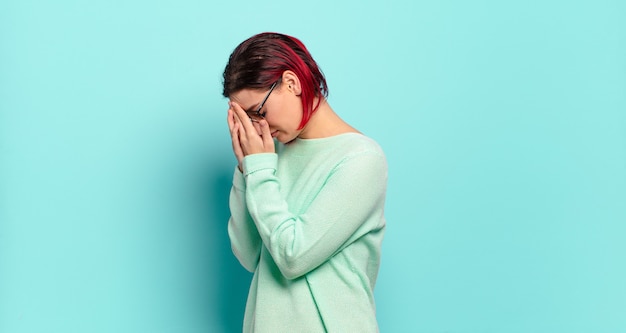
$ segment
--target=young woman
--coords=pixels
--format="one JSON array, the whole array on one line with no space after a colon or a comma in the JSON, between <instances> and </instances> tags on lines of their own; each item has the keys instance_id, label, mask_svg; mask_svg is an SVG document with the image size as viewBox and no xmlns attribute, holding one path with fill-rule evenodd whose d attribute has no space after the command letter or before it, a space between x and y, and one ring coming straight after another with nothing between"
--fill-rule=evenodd
<instances>
[{"instance_id":1,"label":"young woman","mask_svg":"<svg viewBox=\"0 0 626 333\"><path fill-rule=\"evenodd\" d=\"M378 144L342 120L327 103L327 86L324 76L303 44L297 38L277 33L261 33L246 40L233 51L225 68L223 95L229 99L228 120L233 150L238 162L234 175L230 199L231 217L227 226L233 252L244 268L254 273L248 296L243 327L243 332L318 332L361 333L378 331L373 293L380 262L381 244L385 227L383 211L387 184L387 166L384 154Z\"/></svg>"}]
</instances>

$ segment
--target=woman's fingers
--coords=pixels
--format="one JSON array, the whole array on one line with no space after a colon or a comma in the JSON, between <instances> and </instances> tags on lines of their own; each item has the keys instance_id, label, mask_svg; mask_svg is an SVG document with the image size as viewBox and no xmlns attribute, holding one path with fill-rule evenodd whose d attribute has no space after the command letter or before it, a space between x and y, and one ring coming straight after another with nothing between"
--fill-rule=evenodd
<instances>
[{"instance_id":1,"label":"woman's fingers","mask_svg":"<svg viewBox=\"0 0 626 333\"><path fill-rule=\"evenodd\" d=\"M227 122L229 127L229 131L231 136L232 146L233 151L239 165L239 169L241 170L241 164L244 156L243 151L241 145L239 141L239 126L236 121L233 111L229 107L227 114Z\"/></svg>"},{"instance_id":2,"label":"woman's fingers","mask_svg":"<svg viewBox=\"0 0 626 333\"><path fill-rule=\"evenodd\" d=\"M235 102L230 101L229 105L230 105L229 113L232 114L233 126L237 129L233 132L233 148L235 151L235 146L239 147L242 157L251 154L269 152L274 152L274 144L269 127L269 125L266 120L261 120L258 122L253 122L241 107Z\"/></svg>"},{"instance_id":3,"label":"woman's fingers","mask_svg":"<svg viewBox=\"0 0 626 333\"><path fill-rule=\"evenodd\" d=\"M232 131L231 132L231 136L233 151L240 165L242 161L244 156L244 154L241 145L239 141L239 125L235 124Z\"/></svg>"},{"instance_id":4,"label":"woman's fingers","mask_svg":"<svg viewBox=\"0 0 626 333\"><path fill-rule=\"evenodd\" d=\"M231 108L229 108L227 114L227 122L229 127L229 131L233 132L232 131L234 126L235 119L234 121L234 116L233 112Z\"/></svg>"},{"instance_id":5,"label":"woman's fingers","mask_svg":"<svg viewBox=\"0 0 626 333\"><path fill-rule=\"evenodd\" d=\"M247 149L248 141L248 132L246 129L246 123L248 126L250 122L249 118L237 103L233 102L230 102L231 109L233 115L234 123L237 127L237 139L239 147L242 149L243 155L249 154L248 147ZM252 132L256 133L255 128L252 128ZM236 111L241 109L241 112Z\"/></svg>"},{"instance_id":6,"label":"woman's fingers","mask_svg":"<svg viewBox=\"0 0 626 333\"><path fill-rule=\"evenodd\" d=\"M231 102L231 108L238 119L241 125L240 131L242 131L247 134L248 132L252 133L254 131L254 127L252 124L252 122L248 116L238 103L234 102Z\"/></svg>"},{"instance_id":7,"label":"woman's fingers","mask_svg":"<svg viewBox=\"0 0 626 333\"><path fill-rule=\"evenodd\" d=\"M269 126L268 122L264 119L259 122L261 129L261 136L263 141L263 145L265 149L265 152L274 152L274 143Z\"/></svg>"},{"instance_id":8,"label":"woman's fingers","mask_svg":"<svg viewBox=\"0 0 626 333\"><path fill-rule=\"evenodd\" d=\"M242 124L248 119L242 119L238 112L235 111L234 107L232 108L233 112L233 116L235 123L239 125L239 128L240 136L246 134L246 129L244 125Z\"/></svg>"},{"instance_id":9,"label":"woman's fingers","mask_svg":"<svg viewBox=\"0 0 626 333\"><path fill-rule=\"evenodd\" d=\"M261 123L257 121L253 121L255 122L252 122L253 126L260 137L261 135L262 137L262 128L260 124Z\"/></svg>"}]
</instances>

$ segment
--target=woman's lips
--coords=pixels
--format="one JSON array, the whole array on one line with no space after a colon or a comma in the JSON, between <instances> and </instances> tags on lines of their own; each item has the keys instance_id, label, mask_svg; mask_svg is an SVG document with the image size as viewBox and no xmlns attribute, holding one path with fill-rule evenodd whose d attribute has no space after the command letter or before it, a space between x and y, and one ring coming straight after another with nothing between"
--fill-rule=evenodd
<instances>
[{"instance_id":1,"label":"woman's lips","mask_svg":"<svg viewBox=\"0 0 626 333\"><path fill-rule=\"evenodd\" d=\"M278 131L275 131L271 133L271 135L274 139L278 134Z\"/></svg>"}]
</instances>

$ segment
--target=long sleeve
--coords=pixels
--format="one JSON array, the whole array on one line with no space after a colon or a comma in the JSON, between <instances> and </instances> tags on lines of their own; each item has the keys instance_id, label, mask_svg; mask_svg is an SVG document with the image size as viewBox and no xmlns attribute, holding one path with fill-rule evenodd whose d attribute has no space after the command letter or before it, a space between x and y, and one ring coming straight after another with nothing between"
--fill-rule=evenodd
<instances>
[{"instance_id":1,"label":"long sleeve","mask_svg":"<svg viewBox=\"0 0 626 333\"><path fill-rule=\"evenodd\" d=\"M246 185L242 173L236 167L233 177L233 185L231 189L229 203L231 214L228 224L228 232L233 252L244 268L251 272L255 270L259 260L262 242L253 220L249 213L246 205L245 190Z\"/></svg>"},{"instance_id":2,"label":"long sleeve","mask_svg":"<svg viewBox=\"0 0 626 333\"><path fill-rule=\"evenodd\" d=\"M286 278L293 279L301 276L316 268L342 249L369 232L382 227L381 223L387 179L387 165L383 154L373 150L366 150L349 155L333 166L316 193L306 193L312 199L305 210L296 214L290 211L285 198L281 197L280 182L276 175L277 161L277 154L257 154L246 156L243 163L246 188L246 204L260 236L276 264Z\"/></svg>"}]
</instances>

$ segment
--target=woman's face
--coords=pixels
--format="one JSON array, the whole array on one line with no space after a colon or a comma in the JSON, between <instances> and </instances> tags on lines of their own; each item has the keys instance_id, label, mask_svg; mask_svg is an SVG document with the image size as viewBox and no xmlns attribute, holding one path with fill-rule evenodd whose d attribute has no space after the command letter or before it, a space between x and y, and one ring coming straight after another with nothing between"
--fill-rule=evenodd
<instances>
[{"instance_id":1,"label":"woman's face","mask_svg":"<svg viewBox=\"0 0 626 333\"><path fill-rule=\"evenodd\" d=\"M282 143L289 143L299 136L302 130L298 130L302 117L303 110L300 97L295 95L293 91L288 89L286 84L280 84L268 95L269 89L265 90L244 89L230 95L231 102L237 103L243 110L250 111L256 111L265 97L268 96L260 112L268 123L272 136Z\"/></svg>"}]
</instances>

